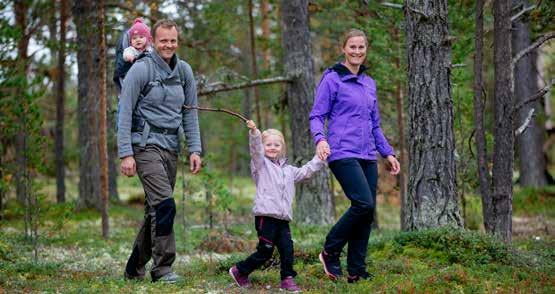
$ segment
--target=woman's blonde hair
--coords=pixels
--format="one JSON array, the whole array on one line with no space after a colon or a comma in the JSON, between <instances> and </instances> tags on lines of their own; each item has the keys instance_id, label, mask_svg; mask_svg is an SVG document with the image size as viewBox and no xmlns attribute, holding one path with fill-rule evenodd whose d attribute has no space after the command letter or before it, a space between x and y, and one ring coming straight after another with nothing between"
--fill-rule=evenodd
<instances>
[{"instance_id":1,"label":"woman's blonde hair","mask_svg":"<svg viewBox=\"0 0 555 294\"><path fill-rule=\"evenodd\" d=\"M282 145L282 150L280 154L280 157L285 157L286 155L286 148L285 141L283 133L276 129L268 129L262 132L262 142L264 142L269 136L274 135L279 137Z\"/></svg>"},{"instance_id":2,"label":"woman's blonde hair","mask_svg":"<svg viewBox=\"0 0 555 294\"><path fill-rule=\"evenodd\" d=\"M342 48L344 48L348 40L353 37L363 37L367 47L368 45L368 39L366 35L362 30L356 29L351 29L349 30L343 34L342 44Z\"/></svg>"}]
</instances>

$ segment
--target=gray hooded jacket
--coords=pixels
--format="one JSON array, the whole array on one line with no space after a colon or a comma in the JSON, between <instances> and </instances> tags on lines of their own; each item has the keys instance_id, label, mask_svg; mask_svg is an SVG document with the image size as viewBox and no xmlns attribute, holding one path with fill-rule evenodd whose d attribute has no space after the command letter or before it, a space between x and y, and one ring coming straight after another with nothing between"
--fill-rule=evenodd
<instances>
[{"instance_id":1,"label":"gray hooded jacket","mask_svg":"<svg viewBox=\"0 0 555 294\"><path fill-rule=\"evenodd\" d=\"M119 109L117 139L118 149L118 156L122 158L133 155L132 145L154 144L166 149L179 151L179 136L185 136L189 152L201 152L200 134L197 110L182 110L183 105L197 106L197 98L195 82L191 67L186 62L181 60L174 54L170 62L173 66L173 70L154 50L150 55L136 61L130 69L123 82ZM153 126L160 129L179 129L179 134L167 134L149 131ZM144 128L140 131L133 131L133 121L138 119L145 121ZM141 97L143 89L148 85L153 86L145 97ZM182 77L184 84L181 84L180 69ZM154 70L154 74L148 72ZM147 62L151 62L150 66Z\"/></svg>"}]
</instances>

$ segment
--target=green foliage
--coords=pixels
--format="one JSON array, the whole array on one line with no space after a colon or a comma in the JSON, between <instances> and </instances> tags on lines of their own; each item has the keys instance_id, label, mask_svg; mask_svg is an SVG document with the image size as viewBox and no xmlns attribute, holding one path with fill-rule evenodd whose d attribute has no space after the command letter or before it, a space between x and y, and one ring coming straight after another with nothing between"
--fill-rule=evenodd
<instances>
[{"instance_id":1,"label":"green foliage","mask_svg":"<svg viewBox=\"0 0 555 294\"><path fill-rule=\"evenodd\" d=\"M555 210L553 209L555 206L555 186L546 186L548 187L540 188L528 187L514 190L513 201L514 213L517 215L542 215L551 218L555 218Z\"/></svg>"}]
</instances>

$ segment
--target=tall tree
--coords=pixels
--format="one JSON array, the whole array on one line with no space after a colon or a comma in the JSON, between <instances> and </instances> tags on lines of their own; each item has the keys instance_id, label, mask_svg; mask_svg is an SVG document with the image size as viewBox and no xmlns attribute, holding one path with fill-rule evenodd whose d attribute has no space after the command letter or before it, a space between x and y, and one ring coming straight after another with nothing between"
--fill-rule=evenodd
<instances>
[{"instance_id":1,"label":"tall tree","mask_svg":"<svg viewBox=\"0 0 555 294\"><path fill-rule=\"evenodd\" d=\"M474 74L474 104L475 134L477 150L477 162L479 182L480 192L482 200L482 209L484 220L484 226L487 232L491 232L493 227L493 219L491 187L491 179L488 167L486 133L484 123L485 97L481 96L484 90L482 69L483 59L483 14L484 0L477 0L475 22L476 24L475 39Z\"/></svg>"},{"instance_id":2,"label":"tall tree","mask_svg":"<svg viewBox=\"0 0 555 294\"><path fill-rule=\"evenodd\" d=\"M64 124L65 98L65 78L66 38L66 32L68 16L68 5L67 0L61 0L60 3L59 44L56 73L57 73L55 84L56 100L56 115L55 138L55 151L56 173L56 198L58 203L62 203L65 202L65 172L64 149L64 132L63 134Z\"/></svg>"},{"instance_id":3,"label":"tall tree","mask_svg":"<svg viewBox=\"0 0 555 294\"><path fill-rule=\"evenodd\" d=\"M105 122L101 122L105 117L105 108L101 110L105 93L105 64L104 52L103 19L103 1L75 1L73 8L73 18L76 26L77 36L78 88L79 137L80 169L79 196L77 205L78 209L87 208L95 208L101 212L103 208L102 198L105 189L102 175L105 171L103 163L106 159L105 147L101 150L100 145L102 141L101 136L101 130L106 128Z\"/></svg>"},{"instance_id":4,"label":"tall tree","mask_svg":"<svg viewBox=\"0 0 555 294\"><path fill-rule=\"evenodd\" d=\"M528 125L526 131L517 137L517 141L520 171L520 184L523 186L531 186L538 187L545 186L547 183L545 159L543 149L543 143L544 131L542 126L535 115ZM522 58L517 63L514 70L514 97L516 103L522 103L538 91L538 73L536 67L536 54L528 54ZM531 45L531 37L529 17L525 15L513 21L512 38L512 47L515 54ZM528 114L533 108L536 114L541 114L541 103L537 100L526 104L517 111L517 124L522 124L528 116ZM513 7L522 10L528 7L528 0L512 0Z\"/></svg>"},{"instance_id":5,"label":"tall tree","mask_svg":"<svg viewBox=\"0 0 555 294\"><path fill-rule=\"evenodd\" d=\"M459 227L463 225L459 210L456 189L455 146L453 126L454 120L450 78L450 43L447 14L448 10L447 0L406 0L405 5L406 37L408 72L409 119L408 124L409 146L409 177L407 198L409 205L407 213L409 229L420 229L450 225Z\"/></svg>"},{"instance_id":6,"label":"tall tree","mask_svg":"<svg viewBox=\"0 0 555 294\"><path fill-rule=\"evenodd\" d=\"M495 0L493 5L494 25L494 71L495 75L494 96L494 139L493 168L492 172L493 180L492 208L493 212L493 234L505 242L511 242L512 224L512 178L514 159L513 111L514 107L512 98L511 71L512 52L511 35L511 1Z\"/></svg>"},{"instance_id":7,"label":"tall tree","mask_svg":"<svg viewBox=\"0 0 555 294\"><path fill-rule=\"evenodd\" d=\"M308 6L308 0L280 0L283 57L284 65L284 71L293 76L293 82L287 84L286 90L290 114L291 136L292 140L294 164L298 165L311 159L315 149L309 129L309 115L313 102L314 85L313 64L311 57ZM299 186L295 214L295 218L302 223L319 224L331 224L334 220L334 210L331 192L329 186L329 172L326 170L315 175L310 181Z\"/></svg>"},{"instance_id":8,"label":"tall tree","mask_svg":"<svg viewBox=\"0 0 555 294\"><path fill-rule=\"evenodd\" d=\"M255 44L256 35L254 23L253 10L253 0L248 0L249 22L249 33L250 47L251 67L251 71L252 79L254 80L258 79L258 70L256 52L256 42ZM266 122L263 123L261 116L260 103L260 99L258 91L258 87L253 87L252 90L255 103L255 110L257 123L262 130Z\"/></svg>"}]
</instances>

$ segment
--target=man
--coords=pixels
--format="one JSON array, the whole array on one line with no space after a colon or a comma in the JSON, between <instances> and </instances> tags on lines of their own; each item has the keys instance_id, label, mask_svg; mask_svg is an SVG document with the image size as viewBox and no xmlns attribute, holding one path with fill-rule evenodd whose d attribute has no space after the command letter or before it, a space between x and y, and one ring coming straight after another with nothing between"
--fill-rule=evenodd
<instances>
[{"instance_id":1,"label":"man","mask_svg":"<svg viewBox=\"0 0 555 294\"><path fill-rule=\"evenodd\" d=\"M172 195L176 179L177 158L180 147L179 138L185 135L190 155L190 169L193 174L198 173L201 167L201 153L200 135L197 111L183 111L182 105L197 105L196 87L191 67L185 62L179 59L175 53L178 46L178 32L176 23L170 20L160 20L153 26L153 42L154 50L150 55L136 61L129 71L123 82L118 123L118 154L121 159L121 173L130 177L138 173L145 192L145 211L144 222L134 243L132 252L125 269L125 277L129 279L145 279L145 264L152 258L153 262L150 272L152 280L171 283L177 281L178 277L172 270L171 266L175 259L175 240L173 232L173 224L176 210L174 200Z\"/></svg>"}]
</instances>

